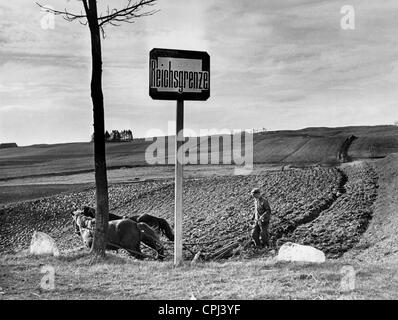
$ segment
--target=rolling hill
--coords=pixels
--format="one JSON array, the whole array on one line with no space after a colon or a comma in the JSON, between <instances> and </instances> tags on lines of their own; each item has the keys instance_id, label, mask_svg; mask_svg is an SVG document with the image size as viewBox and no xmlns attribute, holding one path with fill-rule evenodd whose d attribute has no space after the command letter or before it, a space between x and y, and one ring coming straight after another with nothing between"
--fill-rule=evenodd
<instances>
[{"instance_id":1,"label":"rolling hill","mask_svg":"<svg viewBox=\"0 0 398 320\"><path fill-rule=\"evenodd\" d=\"M360 159L379 158L398 151L398 127L389 125L383 126L360 126L329 128L324 127L308 128L297 130L286 130L255 133L253 137L253 163L278 164L291 164L300 166L313 164L332 165L339 162L338 154L347 138L351 136L356 137L346 150L347 158L353 160ZM47 175L59 175L93 171L93 143L66 143L65 144L39 145L4 149L0 149L0 180L10 179L20 177ZM119 143L107 143L107 164L109 169L115 168L141 166L147 165L145 158L145 151L152 142L144 139L137 139L131 142ZM208 153L208 157L218 156L222 159L222 154L232 147L230 143L223 147L222 142L227 136L222 136L219 149L210 153L208 148L200 148L200 142L204 138L196 138L196 145L192 147L199 157L200 153ZM165 164L174 164L174 137L169 137L170 153L165 150L159 150L159 154L166 154Z\"/></svg>"}]
</instances>

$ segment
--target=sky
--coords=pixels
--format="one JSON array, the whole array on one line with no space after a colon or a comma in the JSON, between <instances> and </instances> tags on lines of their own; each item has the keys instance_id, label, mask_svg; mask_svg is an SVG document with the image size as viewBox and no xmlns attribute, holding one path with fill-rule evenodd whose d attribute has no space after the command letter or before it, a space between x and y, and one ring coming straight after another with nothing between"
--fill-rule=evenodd
<instances>
[{"instance_id":1,"label":"sky","mask_svg":"<svg viewBox=\"0 0 398 320\"><path fill-rule=\"evenodd\" d=\"M185 127L199 133L200 129L239 129L264 128L268 130L297 129L305 127L392 124L398 120L398 2L394 0L200 0L158 0L153 9L160 10L155 15L138 19L132 24L105 27L106 37L102 40L105 119L107 129L131 129L135 137L144 137L155 129L168 133L169 122L175 120L175 101L152 100L149 96L149 51L153 48L167 48L206 51L210 54L211 82L211 97L206 101L185 101ZM63 20L59 15L54 18L54 28L42 21L48 16L31 0L0 1L0 142L15 142L21 145L50 143L88 141L93 129L92 105L90 95L91 64L89 31L87 26ZM83 8L79 0L43 0L42 4L79 13ZM346 15L340 11L344 5L351 5L355 12L355 30L346 30L341 27L341 19ZM99 11L104 12L108 4L110 8L122 8L126 0L99 1Z\"/></svg>"}]
</instances>

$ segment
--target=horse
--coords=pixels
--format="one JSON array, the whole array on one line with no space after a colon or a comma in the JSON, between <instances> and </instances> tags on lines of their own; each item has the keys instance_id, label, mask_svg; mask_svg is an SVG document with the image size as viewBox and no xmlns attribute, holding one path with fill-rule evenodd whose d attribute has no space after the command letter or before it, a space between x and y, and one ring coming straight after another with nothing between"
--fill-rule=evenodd
<instances>
[{"instance_id":1,"label":"horse","mask_svg":"<svg viewBox=\"0 0 398 320\"><path fill-rule=\"evenodd\" d=\"M133 256L141 260L145 255L141 253L140 244L141 242L153 249L157 252L157 258L161 261L164 257L164 248L155 232L149 226L144 223L138 223L128 219L117 219L108 222L107 242L106 249L111 250L125 249ZM89 248L92 246L95 222L95 219L85 216L81 210L77 210L72 213L72 217L75 224L79 228L79 233L82 238L84 245Z\"/></svg>"},{"instance_id":2,"label":"horse","mask_svg":"<svg viewBox=\"0 0 398 320\"><path fill-rule=\"evenodd\" d=\"M159 236L162 234L170 241L174 241L174 234L172 229L167 221L167 220L144 213L145 214L137 215L133 215L130 219L139 223L145 223L155 230Z\"/></svg>"},{"instance_id":3,"label":"horse","mask_svg":"<svg viewBox=\"0 0 398 320\"><path fill-rule=\"evenodd\" d=\"M148 214L142 214L140 215L135 215L128 218L133 221L139 223L145 223L153 229L159 236L163 234L166 237L171 241L174 241L174 234L172 229L166 219L156 217ZM95 209L91 207L85 206L83 209L83 215L88 217L95 218ZM109 221L118 220L123 217L110 213L109 214ZM75 230L78 235L79 233L78 229L75 225Z\"/></svg>"}]
</instances>

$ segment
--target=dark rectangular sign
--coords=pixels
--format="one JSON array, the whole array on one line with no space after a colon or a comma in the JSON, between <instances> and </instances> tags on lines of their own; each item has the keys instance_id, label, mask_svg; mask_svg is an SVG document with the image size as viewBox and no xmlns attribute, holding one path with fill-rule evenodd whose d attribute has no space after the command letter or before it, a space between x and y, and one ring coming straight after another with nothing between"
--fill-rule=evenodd
<instances>
[{"instance_id":1,"label":"dark rectangular sign","mask_svg":"<svg viewBox=\"0 0 398 320\"><path fill-rule=\"evenodd\" d=\"M210 57L207 52L153 48L150 52L149 69L149 94L153 99L166 100L207 100L210 95Z\"/></svg>"}]
</instances>

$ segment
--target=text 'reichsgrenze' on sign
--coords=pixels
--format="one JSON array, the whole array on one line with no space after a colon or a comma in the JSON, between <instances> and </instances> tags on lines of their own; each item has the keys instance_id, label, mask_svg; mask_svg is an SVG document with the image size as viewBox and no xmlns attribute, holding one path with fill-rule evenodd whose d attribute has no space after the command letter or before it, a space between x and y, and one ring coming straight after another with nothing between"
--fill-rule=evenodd
<instances>
[{"instance_id":1,"label":"text 'reichsgrenze' on sign","mask_svg":"<svg viewBox=\"0 0 398 320\"><path fill-rule=\"evenodd\" d=\"M210 95L210 56L205 52L180 50L160 49L154 49L150 52L149 77L149 83L150 95L153 99L174 100L207 100Z\"/></svg>"}]
</instances>

